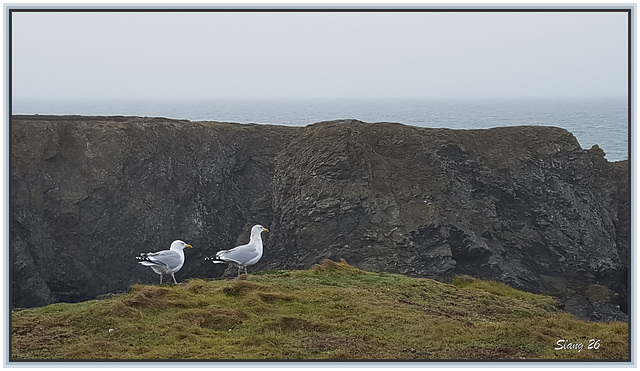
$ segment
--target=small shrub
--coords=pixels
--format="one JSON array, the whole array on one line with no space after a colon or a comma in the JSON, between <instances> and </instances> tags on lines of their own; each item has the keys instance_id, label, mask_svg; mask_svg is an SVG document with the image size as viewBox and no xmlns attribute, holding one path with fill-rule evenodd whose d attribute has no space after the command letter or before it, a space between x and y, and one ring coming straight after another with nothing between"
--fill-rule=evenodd
<instances>
[{"instance_id":1,"label":"small shrub","mask_svg":"<svg viewBox=\"0 0 640 371\"><path fill-rule=\"evenodd\" d=\"M611 297L612 293L610 289L602 285L596 284L590 284L585 290L585 295L589 301L593 303L596 302L604 302L608 301Z\"/></svg>"}]
</instances>

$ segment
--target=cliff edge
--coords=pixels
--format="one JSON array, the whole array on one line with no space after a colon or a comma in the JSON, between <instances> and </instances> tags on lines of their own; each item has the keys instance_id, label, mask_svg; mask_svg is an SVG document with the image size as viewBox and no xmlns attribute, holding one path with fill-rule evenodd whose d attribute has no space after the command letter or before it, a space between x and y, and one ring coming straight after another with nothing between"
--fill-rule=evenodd
<instances>
[{"instance_id":1,"label":"cliff edge","mask_svg":"<svg viewBox=\"0 0 640 371\"><path fill-rule=\"evenodd\" d=\"M176 238L194 245L177 279L221 276L225 267L205 263L204 257L248 239L248 228L259 222L272 231L264 236L265 255L252 271L268 268L303 269L326 259L344 259L357 268L451 281L452 276L464 274L503 282L522 290L556 296L567 310L586 320L627 320L630 235L630 181L627 161L609 163L598 146L584 151L570 132L555 127L512 127L477 130L428 129L389 123L366 123L354 120L324 122L302 127L181 121L159 118L55 116L13 116L11 124L10 212L11 300L13 307L39 306L54 302L87 300L103 293L125 291L135 283L155 283L155 273L137 265L134 257L142 252L164 249Z\"/></svg>"}]
</instances>

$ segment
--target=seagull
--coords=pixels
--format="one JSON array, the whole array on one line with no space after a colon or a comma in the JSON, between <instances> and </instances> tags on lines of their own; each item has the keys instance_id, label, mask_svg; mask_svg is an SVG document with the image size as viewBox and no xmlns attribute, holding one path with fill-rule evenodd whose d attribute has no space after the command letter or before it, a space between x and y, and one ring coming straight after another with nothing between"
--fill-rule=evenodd
<instances>
[{"instance_id":1,"label":"seagull","mask_svg":"<svg viewBox=\"0 0 640 371\"><path fill-rule=\"evenodd\" d=\"M184 263L185 259L183 248L192 248L192 246L180 240L176 240L171 245L169 250L164 250L156 252L141 253L140 256L136 257L141 265L151 267L155 273L160 274L160 284L162 284L162 278L163 274L171 274L175 284L177 284L174 274L175 273L180 270Z\"/></svg>"},{"instance_id":2,"label":"seagull","mask_svg":"<svg viewBox=\"0 0 640 371\"><path fill-rule=\"evenodd\" d=\"M261 259L263 252L263 246L261 236L261 231L269 232L267 228L265 228L261 225L254 225L251 230L251 234L249 244L238 246L232 249L219 251L214 257L208 257L204 259L207 261L211 261L215 264L224 263L230 263L238 265L238 276L240 276L241 270L244 267L244 273L247 274L247 266L253 265Z\"/></svg>"}]
</instances>

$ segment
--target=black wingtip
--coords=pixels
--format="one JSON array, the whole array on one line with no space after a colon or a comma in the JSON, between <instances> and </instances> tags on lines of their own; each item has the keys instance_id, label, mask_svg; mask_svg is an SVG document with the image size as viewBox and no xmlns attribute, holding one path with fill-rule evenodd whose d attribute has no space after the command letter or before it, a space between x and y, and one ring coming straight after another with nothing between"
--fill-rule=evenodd
<instances>
[{"instance_id":1,"label":"black wingtip","mask_svg":"<svg viewBox=\"0 0 640 371\"><path fill-rule=\"evenodd\" d=\"M223 261L218 259L217 257L207 257L203 260L208 261L210 261L215 264L220 263L227 263Z\"/></svg>"},{"instance_id":2,"label":"black wingtip","mask_svg":"<svg viewBox=\"0 0 640 371\"><path fill-rule=\"evenodd\" d=\"M141 253L140 256L138 256L134 257L138 260L148 261L149 260L148 255L147 253Z\"/></svg>"}]
</instances>

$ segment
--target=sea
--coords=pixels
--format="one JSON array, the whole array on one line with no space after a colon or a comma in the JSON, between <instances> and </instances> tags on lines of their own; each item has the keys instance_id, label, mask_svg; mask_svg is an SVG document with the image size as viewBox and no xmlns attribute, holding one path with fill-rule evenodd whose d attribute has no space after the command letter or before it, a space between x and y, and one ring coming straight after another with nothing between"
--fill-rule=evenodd
<instances>
[{"instance_id":1,"label":"sea","mask_svg":"<svg viewBox=\"0 0 640 371\"><path fill-rule=\"evenodd\" d=\"M596 144L603 149L609 162L629 159L629 106L626 98L593 98L479 99L447 99L441 98L419 99L250 99L105 99L101 100L81 99L12 99L12 114L71 115L162 117L195 121L211 121L303 126L322 121L341 119L356 119L367 122L393 122L420 127L462 129L482 129L495 127L529 125L552 126L564 128L573 133L583 148L587 149Z\"/></svg>"}]
</instances>

